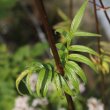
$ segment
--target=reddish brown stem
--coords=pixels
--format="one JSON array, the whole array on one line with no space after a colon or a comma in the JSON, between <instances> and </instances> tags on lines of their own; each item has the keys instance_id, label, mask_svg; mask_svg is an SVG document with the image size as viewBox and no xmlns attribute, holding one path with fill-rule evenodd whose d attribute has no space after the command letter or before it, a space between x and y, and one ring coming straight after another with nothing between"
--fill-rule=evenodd
<instances>
[{"instance_id":1,"label":"reddish brown stem","mask_svg":"<svg viewBox=\"0 0 110 110\"><path fill-rule=\"evenodd\" d=\"M104 101L105 92L104 94L105 88L105 80L104 75L101 71L101 79L102 77L101 87L102 91L101 89L102 94L101 92L102 96L102 100L105 105L105 99ZM100 34L99 28L99 24L98 19L96 7L96 0L93 0L94 6L94 11L96 24L96 29L98 34ZM100 48L101 50L100 41L100 37L97 38L98 46L98 51L101 56L101 53ZM102 65L102 62L100 58L100 65Z\"/></svg>"},{"instance_id":2,"label":"reddish brown stem","mask_svg":"<svg viewBox=\"0 0 110 110\"><path fill-rule=\"evenodd\" d=\"M47 35L48 41L52 51L55 61L56 65L58 70L62 76L64 75L64 71L61 63L60 60L57 50L56 46L55 45L55 41L54 41L52 29L48 22L47 14L46 14L43 4L41 0L36 0L36 2L37 8L39 12L38 11L39 17L39 18L41 22L44 27L45 31Z\"/></svg>"},{"instance_id":3,"label":"reddish brown stem","mask_svg":"<svg viewBox=\"0 0 110 110\"><path fill-rule=\"evenodd\" d=\"M45 10L44 6L41 0L35 0L36 6L37 7L40 20L42 22L42 26L43 25L48 38L48 41L49 43L54 57L57 68L58 72L59 70L59 75L60 73L63 77L64 75L64 70L60 60L60 58L57 51L57 48L56 48L54 39L52 29L48 22L48 18L46 13ZM68 103L68 110L75 110L74 103L73 105L72 97L69 95L65 93L66 98Z\"/></svg>"},{"instance_id":4,"label":"reddish brown stem","mask_svg":"<svg viewBox=\"0 0 110 110\"><path fill-rule=\"evenodd\" d=\"M101 9L106 11L106 10L110 9L110 7L104 7L104 4L102 8L102 4L101 6L97 4L96 3L97 10L101 10ZM89 2L93 4L93 3L94 2L89 0ZM107 14L107 16L108 16L108 15Z\"/></svg>"},{"instance_id":5,"label":"reddish brown stem","mask_svg":"<svg viewBox=\"0 0 110 110\"><path fill-rule=\"evenodd\" d=\"M105 9L104 12L104 13L110 25L110 19ZM100 4L101 4L102 8L104 8L104 4L103 4L102 0L99 0Z\"/></svg>"},{"instance_id":6,"label":"reddish brown stem","mask_svg":"<svg viewBox=\"0 0 110 110\"><path fill-rule=\"evenodd\" d=\"M96 24L96 30L98 34L100 34L99 27L99 23L97 13L96 4L96 0L93 0L94 7L94 11ZM100 37L98 37L97 40L97 45L99 54L101 54L100 47Z\"/></svg>"}]
</instances>

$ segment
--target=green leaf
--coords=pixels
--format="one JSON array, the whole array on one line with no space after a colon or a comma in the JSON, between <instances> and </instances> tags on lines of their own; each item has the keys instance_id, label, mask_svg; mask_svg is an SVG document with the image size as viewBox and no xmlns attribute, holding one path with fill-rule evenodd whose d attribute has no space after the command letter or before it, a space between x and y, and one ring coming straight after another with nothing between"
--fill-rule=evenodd
<instances>
[{"instance_id":1,"label":"green leaf","mask_svg":"<svg viewBox=\"0 0 110 110\"><path fill-rule=\"evenodd\" d=\"M44 67L42 63L38 62L33 62L29 64L25 67L28 69L34 72L38 71L42 69Z\"/></svg>"},{"instance_id":2,"label":"green leaf","mask_svg":"<svg viewBox=\"0 0 110 110\"><path fill-rule=\"evenodd\" d=\"M85 9L88 2L88 0L85 0L83 4L77 13L72 22L71 26L70 31L74 32L72 33L76 32L79 26L81 21L84 14Z\"/></svg>"},{"instance_id":3,"label":"green leaf","mask_svg":"<svg viewBox=\"0 0 110 110\"><path fill-rule=\"evenodd\" d=\"M30 73L30 71L28 70L26 70L22 72L19 76L16 81L16 85L17 91L20 93L18 94L24 95L20 92L19 88L19 85L20 83L26 75Z\"/></svg>"},{"instance_id":4,"label":"green leaf","mask_svg":"<svg viewBox=\"0 0 110 110\"><path fill-rule=\"evenodd\" d=\"M60 17L65 21L69 20L68 16L66 15L65 14L61 9L59 9L57 10Z\"/></svg>"},{"instance_id":5,"label":"green leaf","mask_svg":"<svg viewBox=\"0 0 110 110\"><path fill-rule=\"evenodd\" d=\"M45 68L42 68L40 72L39 71L39 76L38 77L36 89L38 96L46 96L48 89L49 85L51 82L53 78L53 72L52 67L48 64L49 65L44 65Z\"/></svg>"},{"instance_id":6,"label":"green leaf","mask_svg":"<svg viewBox=\"0 0 110 110\"><path fill-rule=\"evenodd\" d=\"M65 78L60 75L62 84L62 89L68 94L74 96L74 93L70 88Z\"/></svg>"},{"instance_id":7,"label":"green leaf","mask_svg":"<svg viewBox=\"0 0 110 110\"><path fill-rule=\"evenodd\" d=\"M37 94L38 96L42 96L41 93L41 89L44 77L45 77L45 72L46 72L45 68L42 68L39 73L37 82L36 87Z\"/></svg>"},{"instance_id":8,"label":"green leaf","mask_svg":"<svg viewBox=\"0 0 110 110\"><path fill-rule=\"evenodd\" d=\"M42 92L43 96L46 96L48 89L49 85L53 79L54 74L53 76L54 72L53 74L54 71L52 69L51 65L47 64L49 65L45 65L46 71L46 73L44 74L46 74L44 79L43 82L44 84L45 82L45 86L43 83L42 86L43 92L42 90L43 94Z\"/></svg>"},{"instance_id":9,"label":"green leaf","mask_svg":"<svg viewBox=\"0 0 110 110\"><path fill-rule=\"evenodd\" d=\"M57 43L56 46L58 49L58 53L60 57L62 60L66 58L66 56L68 53L68 51L64 44L60 43Z\"/></svg>"},{"instance_id":10,"label":"green leaf","mask_svg":"<svg viewBox=\"0 0 110 110\"><path fill-rule=\"evenodd\" d=\"M82 55L78 54L70 54L68 57L68 59L75 61L84 63L88 65L90 67L96 72L97 72L95 65L93 64L91 60L90 60L86 57Z\"/></svg>"},{"instance_id":11,"label":"green leaf","mask_svg":"<svg viewBox=\"0 0 110 110\"><path fill-rule=\"evenodd\" d=\"M74 36L90 36L95 37L93 36L100 37L101 37L101 35L93 33L85 32L78 31L74 33Z\"/></svg>"},{"instance_id":12,"label":"green leaf","mask_svg":"<svg viewBox=\"0 0 110 110\"><path fill-rule=\"evenodd\" d=\"M70 68L72 68L75 72L84 82L85 83L87 83L87 79L85 73L84 72L78 64L72 61L68 61L67 64Z\"/></svg>"},{"instance_id":13,"label":"green leaf","mask_svg":"<svg viewBox=\"0 0 110 110\"><path fill-rule=\"evenodd\" d=\"M99 56L98 53L97 53L92 49L88 47L79 45L72 45L74 46L70 46L69 49L71 51L86 52L90 54L94 54L93 55Z\"/></svg>"},{"instance_id":14,"label":"green leaf","mask_svg":"<svg viewBox=\"0 0 110 110\"><path fill-rule=\"evenodd\" d=\"M26 85L28 90L31 95L33 95L31 88L30 82L30 78L32 74L29 73L26 78Z\"/></svg>"},{"instance_id":15,"label":"green leaf","mask_svg":"<svg viewBox=\"0 0 110 110\"><path fill-rule=\"evenodd\" d=\"M66 48L64 44L60 43L58 43L57 42L56 47L61 50L65 50L65 48Z\"/></svg>"},{"instance_id":16,"label":"green leaf","mask_svg":"<svg viewBox=\"0 0 110 110\"><path fill-rule=\"evenodd\" d=\"M79 94L79 81L76 75L75 76L75 71L72 69L66 64L65 67L65 76L66 74L69 80L72 84L77 94L78 92Z\"/></svg>"},{"instance_id":17,"label":"green leaf","mask_svg":"<svg viewBox=\"0 0 110 110\"><path fill-rule=\"evenodd\" d=\"M108 56L104 55L103 60L109 63L110 63L110 56Z\"/></svg>"},{"instance_id":18,"label":"green leaf","mask_svg":"<svg viewBox=\"0 0 110 110\"><path fill-rule=\"evenodd\" d=\"M70 31L66 29L66 30L59 28L60 29L56 29L56 32L60 33L66 40L67 41L71 41L71 37L73 36L72 33L68 32Z\"/></svg>"},{"instance_id":19,"label":"green leaf","mask_svg":"<svg viewBox=\"0 0 110 110\"><path fill-rule=\"evenodd\" d=\"M55 73L55 75L54 80L57 91L59 96L62 96L63 93L62 88L61 78L59 74L57 73Z\"/></svg>"}]
</instances>

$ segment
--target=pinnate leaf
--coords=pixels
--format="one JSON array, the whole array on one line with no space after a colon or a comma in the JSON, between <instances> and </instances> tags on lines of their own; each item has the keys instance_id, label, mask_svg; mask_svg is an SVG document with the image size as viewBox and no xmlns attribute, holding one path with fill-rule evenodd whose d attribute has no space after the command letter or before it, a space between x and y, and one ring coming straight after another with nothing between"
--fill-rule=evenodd
<instances>
[{"instance_id":1,"label":"pinnate leaf","mask_svg":"<svg viewBox=\"0 0 110 110\"><path fill-rule=\"evenodd\" d=\"M96 72L97 72L95 65L93 64L91 60L90 60L86 57L82 55L78 54L70 54L68 57L68 59L79 62L84 63L88 65L90 67Z\"/></svg>"},{"instance_id":2,"label":"pinnate leaf","mask_svg":"<svg viewBox=\"0 0 110 110\"><path fill-rule=\"evenodd\" d=\"M78 31L74 33L74 36L88 36L95 37L93 36L100 37L101 37L101 35L93 33L85 32Z\"/></svg>"},{"instance_id":3,"label":"pinnate leaf","mask_svg":"<svg viewBox=\"0 0 110 110\"><path fill-rule=\"evenodd\" d=\"M71 51L84 52L88 52L86 53L92 54L98 56L98 53L97 53L92 49L88 47L80 45L72 45L74 46L70 46L69 49Z\"/></svg>"},{"instance_id":4,"label":"pinnate leaf","mask_svg":"<svg viewBox=\"0 0 110 110\"><path fill-rule=\"evenodd\" d=\"M20 92L19 88L19 85L21 81L22 81L24 77L26 77L29 72L30 74L30 71L28 70L26 70L22 72L19 76L16 81L16 85L17 91L20 93L18 94L24 95Z\"/></svg>"},{"instance_id":5,"label":"pinnate leaf","mask_svg":"<svg viewBox=\"0 0 110 110\"><path fill-rule=\"evenodd\" d=\"M57 73L55 73L54 80L55 85L57 90L58 95L61 96L62 96L63 93L62 88L61 76Z\"/></svg>"},{"instance_id":6,"label":"pinnate leaf","mask_svg":"<svg viewBox=\"0 0 110 110\"><path fill-rule=\"evenodd\" d=\"M65 69L65 73L67 76L69 80L72 84L74 89L76 92L77 93L79 93L79 81L77 76L76 75L76 74L72 68L70 68L66 63Z\"/></svg>"},{"instance_id":7,"label":"pinnate leaf","mask_svg":"<svg viewBox=\"0 0 110 110\"><path fill-rule=\"evenodd\" d=\"M63 91L70 95L74 96L74 93L69 86L65 78L60 75L62 84L62 87Z\"/></svg>"},{"instance_id":8,"label":"pinnate leaf","mask_svg":"<svg viewBox=\"0 0 110 110\"><path fill-rule=\"evenodd\" d=\"M68 61L67 64L70 68L72 68L77 75L82 79L84 83L87 83L87 79L85 73L84 72L78 64L72 61Z\"/></svg>"},{"instance_id":9,"label":"pinnate leaf","mask_svg":"<svg viewBox=\"0 0 110 110\"><path fill-rule=\"evenodd\" d=\"M81 22L82 18L84 14L85 9L88 2L88 0L85 0L83 4L75 16L72 22L71 26L70 31L74 32L72 33L76 32Z\"/></svg>"}]
</instances>

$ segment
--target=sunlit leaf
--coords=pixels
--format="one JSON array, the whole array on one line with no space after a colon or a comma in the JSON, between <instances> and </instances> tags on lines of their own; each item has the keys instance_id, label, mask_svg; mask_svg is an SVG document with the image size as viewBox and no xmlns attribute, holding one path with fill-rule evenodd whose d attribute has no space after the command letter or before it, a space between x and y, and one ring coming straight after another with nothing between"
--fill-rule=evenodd
<instances>
[{"instance_id":1,"label":"sunlit leaf","mask_svg":"<svg viewBox=\"0 0 110 110\"><path fill-rule=\"evenodd\" d=\"M56 46L57 48L61 50L65 50L66 49L65 45L61 43L57 43Z\"/></svg>"},{"instance_id":2,"label":"sunlit leaf","mask_svg":"<svg viewBox=\"0 0 110 110\"><path fill-rule=\"evenodd\" d=\"M105 54L103 60L109 63L110 63L110 56L107 56Z\"/></svg>"},{"instance_id":3,"label":"sunlit leaf","mask_svg":"<svg viewBox=\"0 0 110 110\"><path fill-rule=\"evenodd\" d=\"M53 76L54 72L53 74L54 70L53 72L51 65L45 65L46 70L45 77L43 81L44 84L45 82L45 86L43 83L42 86L43 92L42 90L43 94L42 92L43 96L46 96L50 82L51 83L53 79L54 74Z\"/></svg>"},{"instance_id":4,"label":"sunlit leaf","mask_svg":"<svg viewBox=\"0 0 110 110\"><path fill-rule=\"evenodd\" d=\"M84 72L78 64L72 61L68 61L67 64L70 68L72 68L77 75L85 82L83 83L87 83L87 79L86 76Z\"/></svg>"},{"instance_id":5,"label":"sunlit leaf","mask_svg":"<svg viewBox=\"0 0 110 110\"><path fill-rule=\"evenodd\" d=\"M86 52L90 54L92 54L98 56L98 53L97 53L92 49L88 47L80 45L72 45L74 46L70 46L69 49L71 51Z\"/></svg>"},{"instance_id":6,"label":"sunlit leaf","mask_svg":"<svg viewBox=\"0 0 110 110\"><path fill-rule=\"evenodd\" d=\"M36 87L37 95L39 96L43 96L41 94L41 90L42 84L46 85L43 83L43 80L45 76L45 72L46 72L45 68L42 68L39 73L37 82Z\"/></svg>"},{"instance_id":7,"label":"sunlit leaf","mask_svg":"<svg viewBox=\"0 0 110 110\"><path fill-rule=\"evenodd\" d=\"M93 36L100 37L101 37L101 35L93 33L85 32L78 31L74 33L74 36L88 36L95 37Z\"/></svg>"},{"instance_id":8,"label":"sunlit leaf","mask_svg":"<svg viewBox=\"0 0 110 110\"><path fill-rule=\"evenodd\" d=\"M65 92L70 95L74 96L74 93L70 88L65 78L63 78L60 74L62 84L62 88L64 91Z\"/></svg>"},{"instance_id":9,"label":"sunlit leaf","mask_svg":"<svg viewBox=\"0 0 110 110\"><path fill-rule=\"evenodd\" d=\"M78 92L79 94L79 81L77 76L76 75L75 71L72 69L66 64L65 67L65 76L66 74L69 80L72 84L77 94Z\"/></svg>"},{"instance_id":10,"label":"sunlit leaf","mask_svg":"<svg viewBox=\"0 0 110 110\"><path fill-rule=\"evenodd\" d=\"M78 54L70 54L68 57L68 59L75 61L84 63L91 67L95 72L97 72L96 69L95 65L93 64L91 60L90 60L86 57L82 55Z\"/></svg>"},{"instance_id":11,"label":"sunlit leaf","mask_svg":"<svg viewBox=\"0 0 110 110\"><path fill-rule=\"evenodd\" d=\"M20 83L26 75L30 73L30 71L28 70L26 70L22 72L19 76L16 81L16 85L17 91L20 93L18 94L24 95L20 92L19 88L19 85Z\"/></svg>"},{"instance_id":12,"label":"sunlit leaf","mask_svg":"<svg viewBox=\"0 0 110 110\"><path fill-rule=\"evenodd\" d=\"M70 31L74 32L72 33L76 32L81 22L82 18L84 14L85 9L88 2L88 0L85 0L83 4L75 16L72 22L71 26Z\"/></svg>"},{"instance_id":13,"label":"sunlit leaf","mask_svg":"<svg viewBox=\"0 0 110 110\"><path fill-rule=\"evenodd\" d=\"M109 68L110 68L108 63L104 61L103 63L102 61L102 72L105 74L109 73Z\"/></svg>"},{"instance_id":14,"label":"sunlit leaf","mask_svg":"<svg viewBox=\"0 0 110 110\"><path fill-rule=\"evenodd\" d=\"M60 33L64 38L66 38L67 41L72 39L71 38L72 35L68 30L66 31L62 29L57 29L56 31Z\"/></svg>"},{"instance_id":15,"label":"sunlit leaf","mask_svg":"<svg viewBox=\"0 0 110 110\"><path fill-rule=\"evenodd\" d=\"M60 75L57 73L55 73L54 80L55 85L59 96L62 96L63 93L62 88L62 84Z\"/></svg>"},{"instance_id":16,"label":"sunlit leaf","mask_svg":"<svg viewBox=\"0 0 110 110\"><path fill-rule=\"evenodd\" d=\"M28 90L31 95L33 95L31 88L30 79L30 78L32 74L29 73L26 78L26 85Z\"/></svg>"},{"instance_id":17,"label":"sunlit leaf","mask_svg":"<svg viewBox=\"0 0 110 110\"><path fill-rule=\"evenodd\" d=\"M38 62L33 62L29 64L25 67L28 69L33 71L34 72L38 71L42 69L44 67L42 63Z\"/></svg>"}]
</instances>

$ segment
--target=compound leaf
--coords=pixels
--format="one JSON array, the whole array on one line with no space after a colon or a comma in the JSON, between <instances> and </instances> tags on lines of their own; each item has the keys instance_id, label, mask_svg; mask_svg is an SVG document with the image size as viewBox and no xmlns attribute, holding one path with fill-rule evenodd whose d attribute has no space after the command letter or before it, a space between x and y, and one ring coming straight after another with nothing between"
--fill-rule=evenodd
<instances>
[{"instance_id":1,"label":"compound leaf","mask_svg":"<svg viewBox=\"0 0 110 110\"><path fill-rule=\"evenodd\" d=\"M55 73L55 75L54 79L55 85L57 89L58 95L61 96L62 96L63 91L62 93L62 87L61 78L59 74L57 73Z\"/></svg>"},{"instance_id":2,"label":"compound leaf","mask_svg":"<svg viewBox=\"0 0 110 110\"><path fill-rule=\"evenodd\" d=\"M17 91L20 93L18 94L24 95L20 92L19 88L19 85L20 83L27 74L31 72L28 70L26 70L22 72L19 76L16 81L16 85Z\"/></svg>"},{"instance_id":3,"label":"compound leaf","mask_svg":"<svg viewBox=\"0 0 110 110\"><path fill-rule=\"evenodd\" d=\"M70 54L68 57L68 59L75 61L84 63L88 65L90 67L96 72L97 72L95 65L93 64L91 60L90 60L86 57L82 55L78 54Z\"/></svg>"},{"instance_id":4,"label":"compound leaf","mask_svg":"<svg viewBox=\"0 0 110 110\"><path fill-rule=\"evenodd\" d=\"M82 18L84 14L85 9L88 2L88 0L85 0L85 1L75 16L72 22L71 26L70 31L74 32L72 33L76 32L81 22Z\"/></svg>"},{"instance_id":5,"label":"compound leaf","mask_svg":"<svg viewBox=\"0 0 110 110\"><path fill-rule=\"evenodd\" d=\"M101 37L101 35L93 33L85 32L78 31L74 33L74 36L88 36L95 37L93 36Z\"/></svg>"},{"instance_id":6,"label":"compound leaf","mask_svg":"<svg viewBox=\"0 0 110 110\"><path fill-rule=\"evenodd\" d=\"M45 68L42 68L39 73L37 82L36 87L37 95L40 96L41 96L41 89L44 77L45 77L45 72L46 72Z\"/></svg>"},{"instance_id":7,"label":"compound leaf","mask_svg":"<svg viewBox=\"0 0 110 110\"><path fill-rule=\"evenodd\" d=\"M84 72L78 64L72 61L68 61L67 64L70 68L72 68L75 72L84 82L85 83L87 83L87 79Z\"/></svg>"},{"instance_id":8,"label":"compound leaf","mask_svg":"<svg viewBox=\"0 0 110 110\"><path fill-rule=\"evenodd\" d=\"M96 52L92 49L88 47L80 45L72 45L74 46L70 46L69 49L71 51L86 52L90 54L92 54L98 56L98 53Z\"/></svg>"},{"instance_id":9,"label":"compound leaf","mask_svg":"<svg viewBox=\"0 0 110 110\"><path fill-rule=\"evenodd\" d=\"M74 93L69 86L65 78L60 75L62 84L62 89L68 94L73 96L74 94Z\"/></svg>"},{"instance_id":10,"label":"compound leaf","mask_svg":"<svg viewBox=\"0 0 110 110\"><path fill-rule=\"evenodd\" d=\"M70 80L77 94L78 92L79 94L79 81L76 75L75 74L74 70L72 69L67 65L65 67L65 73L67 76L69 80L69 82Z\"/></svg>"}]
</instances>

